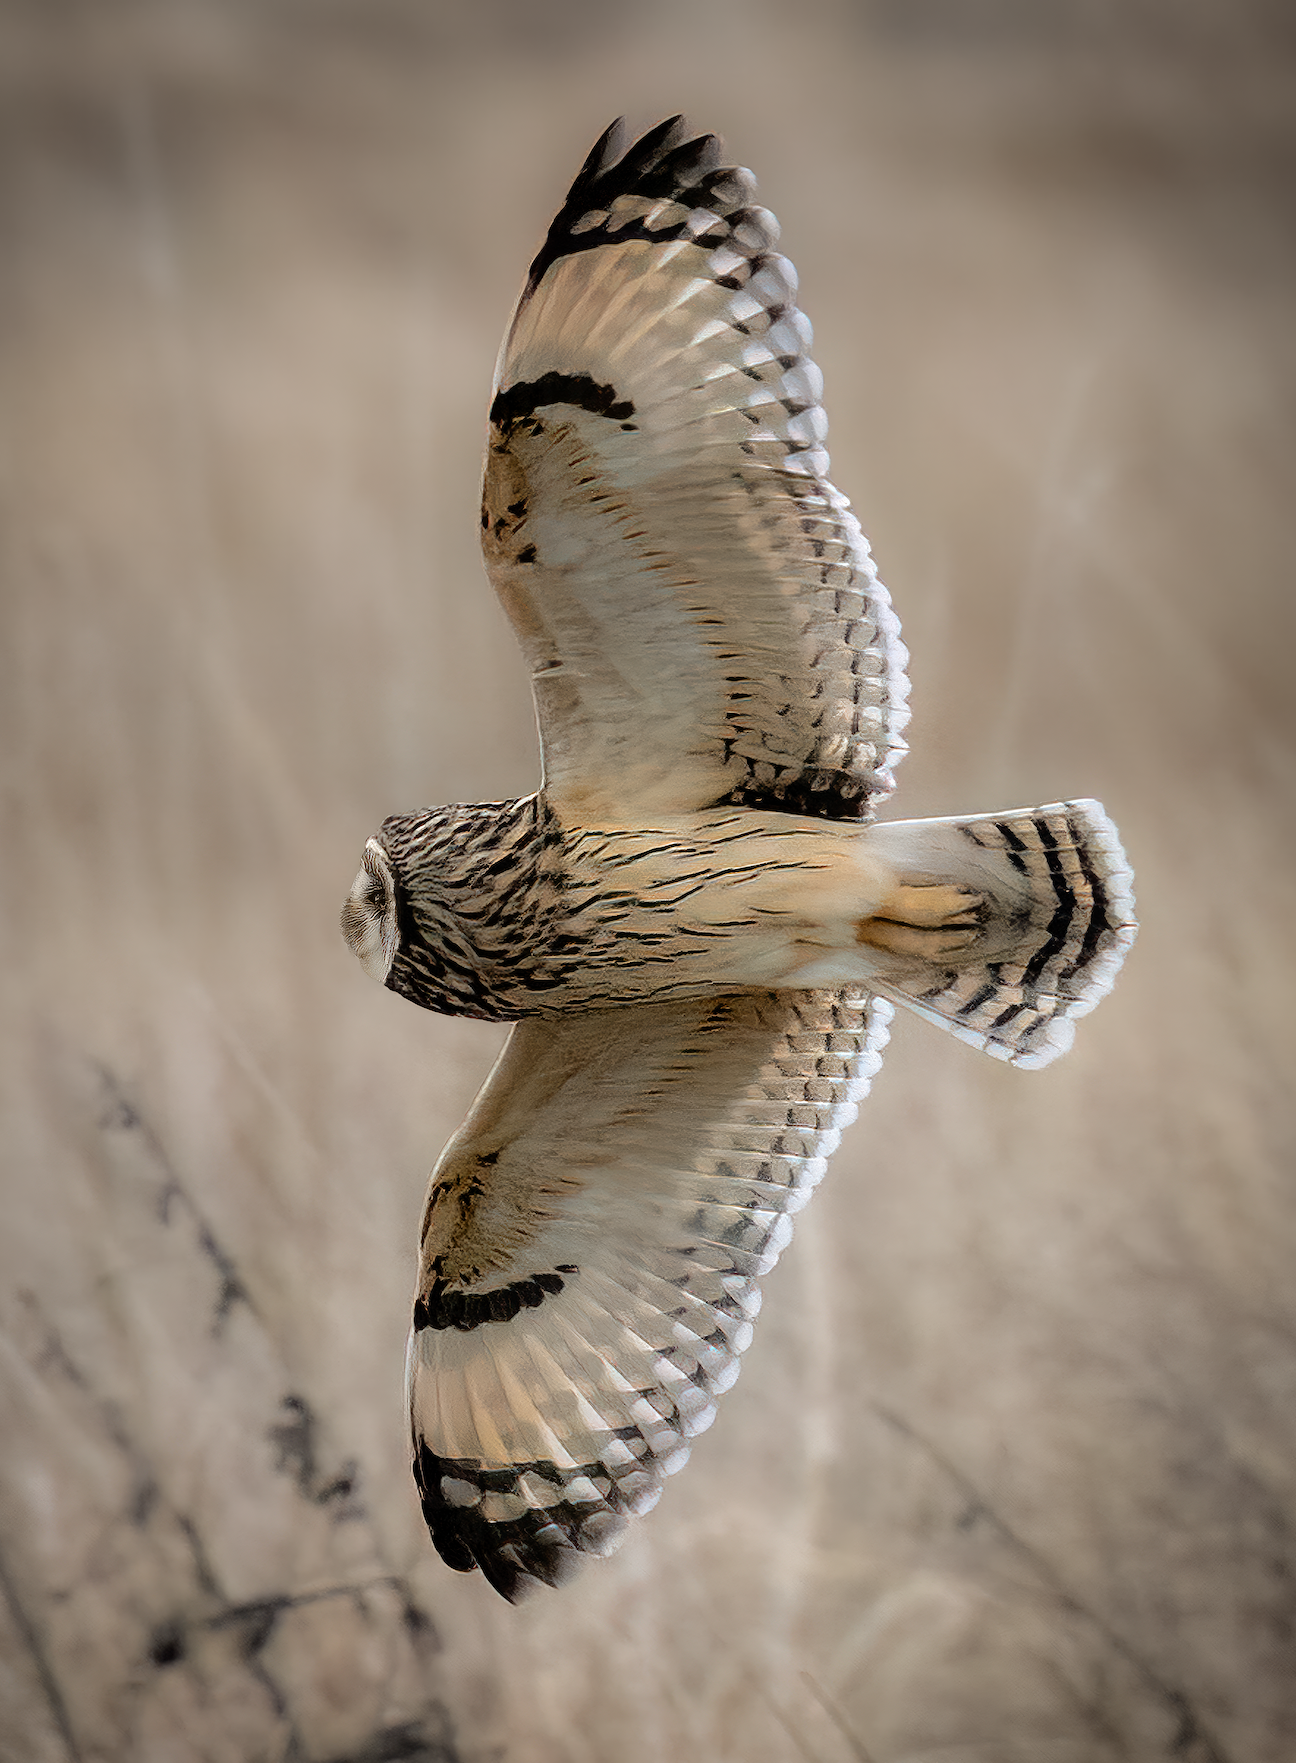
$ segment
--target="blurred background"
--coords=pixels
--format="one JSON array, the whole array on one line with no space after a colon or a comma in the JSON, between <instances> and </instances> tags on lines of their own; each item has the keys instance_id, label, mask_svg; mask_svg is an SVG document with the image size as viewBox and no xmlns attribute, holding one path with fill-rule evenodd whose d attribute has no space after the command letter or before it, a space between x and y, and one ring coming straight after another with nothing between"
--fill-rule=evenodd
<instances>
[{"instance_id":1,"label":"blurred background","mask_svg":"<svg viewBox=\"0 0 1296 1763\"><path fill-rule=\"evenodd\" d=\"M742 1757L745 1763L1288 1763L1296 1730L1296 1212L1291 1153L1296 16L1282 0L566 0L0 0L0 755L4 777L0 1349L0 1754L7 1762L624 1763ZM742 1378L684 1474L614 1560L516 1611L435 1560L417 1514L403 1433L400 1371L425 1173L489 1066L503 1031L416 1011L364 978L336 920L364 839L390 811L527 793L538 775L527 680L477 557L478 476L493 358L527 263L590 142L619 111L638 129L678 109L724 137L782 221L827 380L835 479L856 503L912 645L914 725L893 813L914 816L1101 796L1134 861L1144 929L1120 982L1060 1066L1025 1076L904 1019L868 1103L776 1273Z\"/></svg>"}]
</instances>

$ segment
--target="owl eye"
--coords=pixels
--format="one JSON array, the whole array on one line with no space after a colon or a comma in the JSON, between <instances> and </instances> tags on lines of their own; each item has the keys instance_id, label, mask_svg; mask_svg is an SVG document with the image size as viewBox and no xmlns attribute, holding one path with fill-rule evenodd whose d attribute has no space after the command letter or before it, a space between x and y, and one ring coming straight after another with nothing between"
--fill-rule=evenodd
<instances>
[{"instance_id":1,"label":"owl eye","mask_svg":"<svg viewBox=\"0 0 1296 1763\"><path fill-rule=\"evenodd\" d=\"M385 981L395 959L400 940L396 919L396 882L387 854L375 839L370 839L366 846L362 863L341 913L341 927L344 938L367 972L381 981Z\"/></svg>"}]
</instances>

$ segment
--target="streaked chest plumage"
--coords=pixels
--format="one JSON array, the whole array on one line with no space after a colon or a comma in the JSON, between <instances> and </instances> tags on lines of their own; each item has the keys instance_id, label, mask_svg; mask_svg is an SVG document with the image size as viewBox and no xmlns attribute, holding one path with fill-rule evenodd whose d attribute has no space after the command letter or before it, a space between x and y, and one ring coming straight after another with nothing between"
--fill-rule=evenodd
<instances>
[{"instance_id":1,"label":"streaked chest plumage","mask_svg":"<svg viewBox=\"0 0 1296 1763\"><path fill-rule=\"evenodd\" d=\"M386 981L391 989L428 1009L492 1020L513 1020L545 1010L545 994L561 986L561 975L542 956L559 945L564 915L563 829L538 794L517 801L447 806L387 818L378 836L394 867L400 946Z\"/></svg>"},{"instance_id":2,"label":"streaked chest plumage","mask_svg":"<svg viewBox=\"0 0 1296 1763\"><path fill-rule=\"evenodd\" d=\"M443 1012L506 1021L621 1003L663 1002L744 989L761 981L760 950L784 946L800 923L793 897L813 895L816 879L829 886L842 861L841 835L820 824L723 808L651 828L566 827L541 793L515 801L442 807L387 819L379 833L394 879L399 947L386 984L415 1003ZM851 856L852 890L859 890L858 859Z\"/></svg>"}]
</instances>

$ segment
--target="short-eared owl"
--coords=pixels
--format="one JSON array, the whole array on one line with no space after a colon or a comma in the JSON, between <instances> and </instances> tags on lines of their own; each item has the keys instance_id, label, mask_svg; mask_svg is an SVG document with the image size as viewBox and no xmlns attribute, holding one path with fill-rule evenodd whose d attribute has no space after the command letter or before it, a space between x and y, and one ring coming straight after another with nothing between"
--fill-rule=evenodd
<instances>
[{"instance_id":1,"label":"short-eared owl","mask_svg":"<svg viewBox=\"0 0 1296 1763\"><path fill-rule=\"evenodd\" d=\"M368 842L342 924L365 968L417 1005L517 1024L502 1056L431 1176L407 1364L415 1475L435 1547L453 1568L479 1568L510 1599L615 1546L630 1515L647 1511L736 1376L770 1269L878 1067L894 1002L1017 1066L1042 1066L1069 1046L1075 1021L1107 991L1135 933L1130 875L1112 825L1093 800L934 821L874 822L904 748L906 651L856 518L829 479L821 381L776 222L712 134L691 138L674 118L626 149L617 123L594 146L533 263L502 348L490 410L482 518L486 565L529 661L543 750L543 786L526 799L397 814Z\"/></svg>"}]
</instances>

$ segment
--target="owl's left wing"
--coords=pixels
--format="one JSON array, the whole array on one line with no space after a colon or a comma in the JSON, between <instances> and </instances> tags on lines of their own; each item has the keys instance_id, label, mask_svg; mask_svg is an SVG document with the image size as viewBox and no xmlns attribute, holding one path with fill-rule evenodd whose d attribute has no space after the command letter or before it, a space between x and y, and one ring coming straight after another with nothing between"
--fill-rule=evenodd
<instances>
[{"instance_id":1,"label":"owl's left wing","mask_svg":"<svg viewBox=\"0 0 1296 1763\"><path fill-rule=\"evenodd\" d=\"M617 1009L519 1024L462 1128L434 1170L424 1220L420 1284L407 1356L415 1475L432 1539L446 1563L462 1571L480 1567L496 1590L513 1600L537 1581L559 1584L586 1553L610 1553L631 1514L646 1512L714 1415L714 1399L733 1383L760 1304L759 1282L791 1237L791 1217L805 1203L879 1065L892 1007L876 998L818 990Z\"/></svg>"},{"instance_id":2,"label":"owl's left wing","mask_svg":"<svg viewBox=\"0 0 1296 1763\"><path fill-rule=\"evenodd\" d=\"M491 413L482 516L486 564L531 666L549 799L563 816L584 824L678 813L729 802L837 819L867 819L891 788L908 710L900 629L849 504L829 481L821 375L810 357L811 327L796 305L796 270L777 250L778 223L755 199L751 173L723 163L716 136L686 137L676 118L622 152L616 126L596 144L536 258L501 352Z\"/></svg>"}]
</instances>

